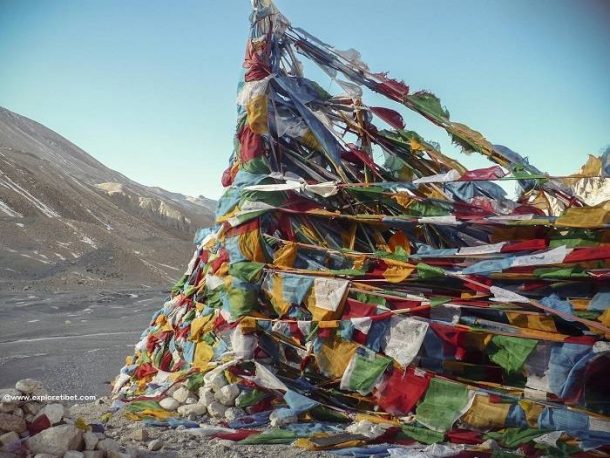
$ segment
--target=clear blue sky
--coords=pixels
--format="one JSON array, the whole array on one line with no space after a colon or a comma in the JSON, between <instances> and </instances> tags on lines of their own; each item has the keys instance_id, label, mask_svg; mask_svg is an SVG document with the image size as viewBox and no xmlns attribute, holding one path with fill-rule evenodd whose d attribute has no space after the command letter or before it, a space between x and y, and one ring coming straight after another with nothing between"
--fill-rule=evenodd
<instances>
[{"instance_id":1,"label":"clear blue sky","mask_svg":"<svg viewBox=\"0 0 610 458\"><path fill-rule=\"evenodd\" d=\"M248 28L249 0L207 0L0 0L0 105L41 122L76 143L105 164L145 184L193 195L202 194L215 199L221 193L220 176L230 154L235 120L235 94ZM412 88L433 90L449 109L453 118L483 132L492 142L504 144L528 156L538 167L556 174L572 173L585 161L587 153L598 153L610 140L610 1L606 0L360 0L276 0L276 4L293 23L341 49L357 48L373 69L404 79ZM408 125L451 152L450 143L443 134L412 115L406 117ZM470 167L486 165L472 156L463 160Z\"/></svg>"}]
</instances>

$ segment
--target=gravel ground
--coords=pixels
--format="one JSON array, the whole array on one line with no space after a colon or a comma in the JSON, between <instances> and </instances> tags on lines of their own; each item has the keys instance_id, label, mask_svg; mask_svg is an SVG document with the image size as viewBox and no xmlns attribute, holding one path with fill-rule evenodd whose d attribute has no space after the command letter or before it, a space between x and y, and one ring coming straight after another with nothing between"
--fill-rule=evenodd
<instances>
[{"instance_id":1,"label":"gravel ground","mask_svg":"<svg viewBox=\"0 0 610 458\"><path fill-rule=\"evenodd\" d=\"M0 387L13 386L18 379L33 378L42 381L51 394L103 396L109 394L109 383L118 373L124 362L125 356L130 354L141 333L147 326L153 313L161 307L168 294L167 290L141 287L115 290L97 290L83 289L75 291L56 293L29 291L17 293L0 293Z\"/></svg>"},{"instance_id":2,"label":"gravel ground","mask_svg":"<svg viewBox=\"0 0 610 458\"><path fill-rule=\"evenodd\" d=\"M135 430L143 427L142 423L128 420L119 413L112 416L106 425L106 434L121 443L124 447L138 450L138 458L159 458L163 457L176 458L214 457L219 458L263 457L278 456L285 458L308 457L330 458L334 455L320 452L310 452L288 445L240 445L232 441L216 439L210 439L190 433L188 429L178 430L156 427L148 427L144 428L149 434L149 441L135 441L131 437ZM71 409L71 414L75 417L81 417L89 422L99 422L101 415L108 409L109 402L106 398L102 398L96 402L74 405ZM147 444L154 439L160 439L164 446L158 451L154 452L147 450Z\"/></svg>"}]
</instances>

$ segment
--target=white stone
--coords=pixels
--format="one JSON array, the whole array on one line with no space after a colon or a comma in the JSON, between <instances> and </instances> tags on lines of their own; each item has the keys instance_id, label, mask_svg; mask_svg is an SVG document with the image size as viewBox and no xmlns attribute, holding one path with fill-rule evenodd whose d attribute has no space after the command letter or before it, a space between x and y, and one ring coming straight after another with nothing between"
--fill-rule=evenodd
<instances>
[{"instance_id":1,"label":"white stone","mask_svg":"<svg viewBox=\"0 0 610 458\"><path fill-rule=\"evenodd\" d=\"M23 404L25 401L18 400L17 398L24 395L19 391L10 387L9 389L0 389L0 412L7 413L11 412L17 407Z\"/></svg>"},{"instance_id":2,"label":"white stone","mask_svg":"<svg viewBox=\"0 0 610 458\"><path fill-rule=\"evenodd\" d=\"M157 439L155 439L148 444L148 449L152 451L156 451L160 450L163 446L163 442L161 440Z\"/></svg>"},{"instance_id":3,"label":"white stone","mask_svg":"<svg viewBox=\"0 0 610 458\"><path fill-rule=\"evenodd\" d=\"M99 439L95 433L91 432L88 431L83 434L83 438L85 443L85 449L88 450L94 450L96 446L99 441Z\"/></svg>"},{"instance_id":4,"label":"white stone","mask_svg":"<svg viewBox=\"0 0 610 458\"><path fill-rule=\"evenodd\" d=\"M107 453L112 450L116 451L120 451L120 445L116 440L108 438L99 441L96 447L98 451L99 450L104 451Z\"/></svg>"},{"instance_id":5,"label":"white stone","mask_svg":"<svg viewBox=\"0 0 610 458\"><path fill-rule=\"evenodd\" d=\"M119 451L113 450L109 450L106 454L106 458L131 458L131 455L127 453L124 453Z\"/></svg>"},{"instance_id":6,"label":"white stone","mask_svg":"<svg viewBox=\"0 0 610 458\"><path fill-rule=\"evenodd\" d=\"M59 458L55 455L45 453L39 453L34 456L34 458Z\"/></svg>"},{"instance_id":7,"label":"white stone","mask_svg":"<svg viewBox=\"0 0 610 458\"><path fill-rule=\"evenodd\" d=\"M24 419L19 416L6 413L0 413L0 430L7 431L5 432L13 431L17 433L23 433L26 429L26 424Z\"/></svg>"},{"instance_id":8,"label":"white stone","mask_svg":"<svg viewBox=\"0 0 610 458\"><path fill-rule=\"evenodd\" d=\"M188 405L192 404L196 404L198 402L198 398L193 395L190 395L185 401L184 403Z\"/></svg>"},{"instance_id":9,"label":"white stone","mask_svg":"<svg viewBox=\"0 0 610 458\"><path fill-rule=\"evenodd\" d=\"M224 418L225 413L227 408L224 405L217 401L213 401L207 406L207 410L210 415L215 418Z\"/></svg>"},{"instance_id":10,"label":"white stone","mask_svg":"<svg viewBox=\"0 0 610 458\"><path fill-rule=\"evenodd\" d=\"M224 386L228 384L224 375L222 372L218 372L212 376L208 384L207 385L215 392L217 391Z\"/></svg>"},{"instance_id":11,"label":"white stone","mask_svg":"<svg viewBox=\"0 0 610 458\"><path fill-rule=\"evenodd\" d=\"M186 399L191 395L191 393L186 387L182 386L181 386L171 395L174 399L180 403L185 403Z\"/></svg>"},{"instance_id":12,"label":"white stone","mask_svg":"<svg viewBox=\"0 0 610 458\"><path fill-rule=\"evenodd\" d=\"M64 416L66 412L65 408L62 404L56 403L52 404L48 404L42 408L40 412L38 413L36 417L40 417L42 415L46 415L51 425L59 424Z\"/></svg>"},{"instance_id":13,"label":"white stone","mask_svg":"<svg viewBox=\"0 0 610 458\"><path fill-rule=\"evenodd\" d=\"M139 454L138 448L134 447L127 447L127 454L128 454L130 458L138 458Z\"/></svg>"},{"instance_id":14,"label":"white stone","mask_svg":"<svg viewBox=\"0 0 610 458\"><path fill-rule=\"evenodd\" d=\"M211 388L207 387L201 387L199 390L199 403L207 406L208 405L214 401L215 401L215 397L213 392Z\"/></svg>"},{"instance_id":15,"label":"white stone","mask_svg":"<svg viewBox=\"0 0 610 458\"><path fill-rule=\"evenodd\" d=\"M22 407L22 408L26 414L33 415L37 415L43 407L43 406L40 402L34 401L30 401L25 403Z\"/></svg>"},{"instance_id":16,"label":"white stone","mask_svg":"<svg viewBox=\"0 0 610 458\"><path fill-rule=\"evenodd\" d=\"M20 441L20 437L19 436L16 432L11 431L0 435L0 448L10 449L11 448L11 444L14 444Z\"/></svg>"},{"instance_id":17,"label":"white stone","mask_svg":"<svg viewBox=\"0 0 610 458\"><path fill-rule=\"evenodd\" d=\"M141 442L149 440L150 437L147 429L139 428L137 428L131 433L129 437L134 440L137 441Z\"/></svg>"},{"instance_id":18,"label":"white stone","mask_svg":"<svg viewBox=\"0 0 610 458\"><path fill-rule=\"evenodd\" d=\"M27 378L18 381L15 386L16 389L25 394L34 394L39 392L44 389L42 382L31 378Z\"/></svg>"},{"instance_id":19,"label":"white stone","mask_svg":"<svg viewBox=\"0 0 610 458\"><path fill-rule=\"evenodd\" d=\"M215 392L215 398L221 403L226 406L233 406L236 398L241 393L239 388L235 383L230 385L226 385L221 388Z\"/></svg>"},{"instance_id":20,"label":"white stone","mask_svg":"<svg viewBox=\"0 0 610 458\"><path fill-rule=\"evenodd\" d=\"M83 452L84 458L104 458L104 452L99 450L87 450Z\"/></svg>"},{"instance_id":21,"label":"white stone","mask_svg":"<svg viewBox=\"0 0 610 458\"><path fill-rule=\"evenodd\" d=\"M61 456L69 450L75 450L80 448L83 434L81 430L71 425L58 425L42 431L26 440L26 445L32 453L49 453L54 455Z\"/></svg>"},{"instance_id":22,"label":"white stone","mask_svg":"<svg viewBox=\"0 0 610 458\"><path fill-rule=\"evenodd\" d=\"M180 403L172 397L166 397L159 402L159 405L164 409L169 411L173 411L177 409L179 407Z\"/></svg>"},{"instance_id":23,"label":"white stone","mask_svg":"<svg viewBox=\"0 0 610 458\"><path fill-rule=\"evenodd\" d=\"M170 396L172 396L175 391L179 389L182 385L176 384L173 385L165 391L165 395Z\"/></svg>"},{"instance_id":24,"label":"white stone","mask_svg":"<svg viewBox=\"0 0 610 458\"><path fill-rule=\"evenodd\" d=\"M193 415L198 416L206 414L207 410L206 406L202 404L199 403L195 404L189 404L178 407L177 411L181 416L186 417Z\"/></svg>"},{"instance_id":25,"label":"white stone","mask_svg":"<svg viewBox=\"0 0 610 458\"><path fill-rule=\"evenodd\" d=\"M225 412L225 418L229 421L233 421L246 415L245 411L243 409L236 407L229 407Z\"/></svg>"},{"instance_id":26,"label":"white stone","mask_svg":"<svg viewBox=\"0 0 610 458\"><path fill-rule=\"evenodd\" d=\"M66 452L63 456L63 458L84 458L84 453L74 450L73 450Z\"/></svg>"}]
</instances>

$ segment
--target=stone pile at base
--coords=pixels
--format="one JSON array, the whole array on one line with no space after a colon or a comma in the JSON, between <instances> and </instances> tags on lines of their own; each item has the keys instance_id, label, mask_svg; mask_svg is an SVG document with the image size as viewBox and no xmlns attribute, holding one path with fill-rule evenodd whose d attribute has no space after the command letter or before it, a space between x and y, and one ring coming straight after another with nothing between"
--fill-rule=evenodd
<instances>
[{"instance_id":1,"label":"stone pile at base","mask_svg":"<svg viewBox=\"0 0 610 458\"><path fill-rule=\"evenodd\" d=\"M64 403L53 401L47 402L45 399L49 394L41 382L33 379L24 379L17 382L14 388L0 389L0 458L20 457L51 458L132 458L138 455L136 450L123 450L117 441L107 436L102 424L88 424L81 418L75 418L70 414L70 410Z\"/></svg>"}]
</instances>

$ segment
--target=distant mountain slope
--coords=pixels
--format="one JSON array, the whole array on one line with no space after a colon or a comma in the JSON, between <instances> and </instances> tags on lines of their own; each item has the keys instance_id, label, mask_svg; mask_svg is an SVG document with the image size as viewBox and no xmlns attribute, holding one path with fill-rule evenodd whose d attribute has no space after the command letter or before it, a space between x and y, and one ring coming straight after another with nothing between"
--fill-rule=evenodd
<instances>
[{"instance_id":1,"label":"distant mountain slope","mask_svg":"<svg viewBox=\"0 0 610 458\"><path fill-rule=\"evenodd\" d=\"M167 283L180 275L192 249L192 237L196 229L212 224L215 202L202 196L194 198L155 187L144 186L107 167L66 139L43 125L0 107L0 287L16 287L26 281L60 287L78 284L99 285L110 283L135 283L154 284Z\"/></svg>"},{"instance_id":2,"label":"distant mountain slope","mask_svg":"<svg viewBox=\"0 0 610 458\"><path fill-rule=\"evenodd\" d=\"M578 176L596 176L596 178L569 178L564 181L574 189L576 195L580 196L588 205L597 205L605 201L610 200L610 179L606 178L598 177L601 173L600 169L601 165L600 158L592 155L590 155L587 161L576 174Z\"/></svg>"}]
</instances>

